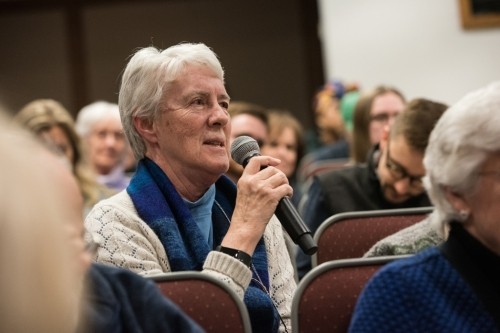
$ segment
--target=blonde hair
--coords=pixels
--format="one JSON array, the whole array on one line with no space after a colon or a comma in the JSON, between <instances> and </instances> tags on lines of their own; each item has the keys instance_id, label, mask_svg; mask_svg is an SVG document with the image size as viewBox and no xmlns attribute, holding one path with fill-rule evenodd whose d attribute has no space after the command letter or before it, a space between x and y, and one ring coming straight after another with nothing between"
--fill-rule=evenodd
<instances>
[{"instance_id":1,"label":"blonde hair","mask_svg":"<svg viewBox=\"0 0 500 333\"><path fill-rule=\"evenodd\" d=\"M37 99L24 106L14 118L15 122L37 135L53 127L58 126L64 131L70 142L74 153L73 159L71 162L73 172L76 178L85 201L85 207L90 208L101 199L101 193L105 193L107 196L112 194L111 191L107 191L104 187L97 183L95 176L84 159L81 147L81 140L75 129L75 123L70 113L64 107L61 103L51 99Z\"/></svg>"},{"instance_id":2,"label":"blonde hair","mask_svg":"<svg viewBox=\"0 0 500 333\"><path fill-rule=\"evenodd\" d=\"M51 178L47 176L43 148L30 135L7 123L4 115L0 111L0 155L2 159L0 166L0 243L0 312L2 316L0 323L0 332L73 332L76 328L80 307L81 274L75 270L72 262L71 247L64 218L64 195L52 186Z\"/></svg>"},{"instance_id":3,"label":"blonde hair","mask_svg":"<svg viewBox=\"0 0 500 333\"><path fill-rule=\"evenodd\" d=\"M292 130L296 140L296 150L297 156L293 177L294 177L298 169L299 164L305 152L304 135L303 128L298 119L294 116L287 110L271 109L268 114L268 121L269 127L268 142L278 139L285 129L289 128Z\"/></svg>"}]
</instances>

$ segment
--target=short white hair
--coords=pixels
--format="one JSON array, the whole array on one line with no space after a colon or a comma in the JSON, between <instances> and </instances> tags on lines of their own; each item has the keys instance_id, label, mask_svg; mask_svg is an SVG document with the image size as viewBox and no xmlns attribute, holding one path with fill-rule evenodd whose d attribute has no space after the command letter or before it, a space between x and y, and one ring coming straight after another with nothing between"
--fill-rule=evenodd
<instances>
[{"instance_id":1,"label":"short white hair","mask_svg":"<svg viewBox=\"0 0 500 333\"><path fill-rule=\"evenodd\" d=\"M145 156L146 148L144 141L135 128L133 121L135 117L144 118L151 122L155 121L162 108L162 103L169 92L169 88L187 66L192 65L205 65L224 83L224 71L215 53L203 43L182 43L170 47L162 51L154 47L142 48L132 56L123 73L119 96L119 104L123 127L136 159L140 160Z\"/></svg>"},{"instance_id":2,"label":"short white hair","mask_svg":"<svg viewBox=\"0 0 500 333\"><path fill-rule=\"evenodd\" d=\"M110 118L114 118L121 122L120 118L120 114L118 104L116 104L104 101L97 101L82 108L79 112L76 119L75 128L77 132L81 137L85 137L89 135L92 130L93 126L102 120Z\"/></svg>"},{"instance_id":3,"label":"short white hair","mask_svg":"<svg viewBox=\"0 0 500 333\"><path fill-rule=\"evenodd\" d=\"M433 222L438 229L442 229L445 224L453 220L461 221L460 215L445 197L443 188L447 187L459 194L465 194L475 189L478 177L478 170L490 153L500 151L499 131L500 127L500 81L489 84L490 85L466 95L446 111L437 123L430 137L423 161L426 171L424 182L429 196L435 208L435 212L432 216Z\"/></svg>"}]
</instances>

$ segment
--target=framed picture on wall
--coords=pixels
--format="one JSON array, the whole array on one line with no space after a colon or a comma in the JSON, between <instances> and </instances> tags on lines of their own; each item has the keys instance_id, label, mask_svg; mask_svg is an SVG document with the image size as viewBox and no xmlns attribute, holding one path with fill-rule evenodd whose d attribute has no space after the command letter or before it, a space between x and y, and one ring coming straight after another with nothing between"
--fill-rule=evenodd
<instances>
[{"instance_id":1,"label":"framed picture on wall","mask_svg":"<svg viewBox=\"0 0 500 333\"><path fill-rule=\"evenodd\" d=\"M500 27L500 0L458 0L460 4L461 20L463 28L468 29L495 27Z\"/></svg>"}]
</instances>

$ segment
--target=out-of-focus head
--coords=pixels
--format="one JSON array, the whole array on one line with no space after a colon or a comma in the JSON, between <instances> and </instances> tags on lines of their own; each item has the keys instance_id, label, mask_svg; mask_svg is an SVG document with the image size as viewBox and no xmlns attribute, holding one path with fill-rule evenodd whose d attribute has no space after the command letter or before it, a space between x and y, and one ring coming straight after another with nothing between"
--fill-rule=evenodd
<instances>
[{"instance_id":1,"label":"out-of-focus head","mask_svg":"<svg viewBox=\"0 0 500 333\"><path fill-rule=\"evenodd\" d=\"M381 154L377 170L378 175L385 198L391 203L401 203L424 192L422 180L425 174L423 159L424 153L427 146L430 134L438 120L447 109L447 105L425 99L419 98L411 101L406 107L405 111L398 116L390 130L385 130L380 143Z\"/></svg>"},{"instance_id":2,"label":"out-of-focus head","mask_svg":"<svg viewBox=\"0 0 500 333\"><path fill-rule=\"evenodd\" d=\"M370 140L373 145L380 142L384 128L388 126L390 128L392 125L396 116L404 110L405 106L405 100L402 94L397 89L390 87L378 87L374 91L370 109L370 119L369 126Z\"/></svg>"},{"instance_id":3,"label":"out-of-focus head","mask_svg":"<svg viewBox=\"0 0 500 333\"><path fill-rule=\"evenodd\" d=\"M72 221L74 225L82 226L81 199L79 189L71 172L61 160L33 139L32 136L9 123L0 114L0 153L2 160L0 167L0 223L2 230L0 237L0 263L5 268L0 271L0 311L3 315L0 324L0 332L74 332L78 319L83 278L89 263L89 256L80 256L78 250L68 237L68 221Z\"/></svg>"},{"instance_id":4,"label":"out-of-focus head","mask_svg":"<svg viewBox=\"0 0 500 333\"><path fill-rule=\"evenodd\" d=\"M103 101L97 101L82 108L79 112L76 121L76 130L83 139L88 161L95 171L99 174L105 175L109 173L115 168L123 163L125 157L127 146L120 117L118 105Z\"/></svg>"},{"instance_id":5,"label":"out-of-focus head","mask_svg":"<svg viewBox=\"0 0 500 333\"><path fill-rule=\"evenodd\" d=\"M268 121L267 110L262 106L252 103L241 101L232 101L229 106L228 111L231 118L231 143L237 136L250 136L256 140L260 147L264 144L267 138L268 130Z\"/></svg>"},{"instance_id":6,"label":"out-of-focus head","mask_svg":"<svg viewBox=\"0 0 500 333\"><path fill-rule=\"evenodd\" d=\"M353 117L353 124L351 153L353 160L357 163L361 163L365 162L369 152L373 145L379 143L385 128L390 128L393 123L396 116L404 110L406 102L402 93L394 87L386 86L379 86L368 92L362 94L356 104Z\"/></svg>"},{"instance_id":7,"label":"out-of-focus head","mask_svg":"<svg viewBox=\"0 0 500 333\"><path fill-rule=\"evenodd\" d=\"M345 126L342 118L342 114L340 108L340 101L346 91L345 85L340 80L331 80L324 85L315 95L313 99L313 106L315 121L319 134L320 141L324 144L334 143L336 141L343 138L345 135Z\"/></svg>"},{"instance_id":8,"label":"out-of-focus head","mask_svg":"<svg viewBox=\"0 0 500 333\"><path fill-rule=\"evenodd\" d=\"M300 123L292 114L287 111L277 110L270 110L268 115L269 123L269 131L268 138L262 149L262 154L272 156L280 159L281 163L276 167L284 172L288 178L292 178L295 174L298 165L304 154L304 138L303 129Z\"/></svg>"},{"instance_id":9,"label":"out-of-focus head","mask_svg":"<svg viewBox=\"0 0 500 333\"><path fill-rule=\"evenodd\" d=\"M427 175L424 180L430 198L435 207L438 223L447 223L453 220L463 221L466 227L470 227L473 234L484 243L497 249L500 242L500 234L499 230L500 212L498 205L500 198L500 142L499 138L500 118L500 82L494 82L487 86L466 95L447 110L435 127L430 137L424 160Z\"/></svg>"},{"instance_id":10,"label":"out-of-focus head","mask_svg":"<svg viewBox=\"0 0 500 333\"><path fill-rule=\"evenodd\" d=\"M80 139L78 135L75 131L75 126L73 118L60 102L50 99L37 99L24 106L16 115L14 119L16 123L27 129L38 136L50 146L59 150L67 157L73 168L78 164L81 159L80 146Z\"/></svg>"},{"instance_id":11,"label":"out-of-focus head","mask_svg":"<svg viewBox=\"0 0 500 333\"><path fill-rule=\"evenodd\" d=\"M224 84L224 71L215 53L204 44L181 43L168 48L162 51L154 47L149 47L141 49L132 56L123 73L119 96L119 107L125 133L137 160L142 159L146 153L146 146L143 139L134 126L134 117L145 118L151 123L156 121L165 107L165 101L169 99L172 92L172 87L178 80L182 79L181 75L187 67L199 65L206 67Z\"/></svg>"},{"instance_id":12,"label":"out-of-focus head","mask_svg":"<svg viewBox=\"0 0 500 333\"><path fill-rule=\"evenodd\" d=\"M242 101L232 101L229 106L228 111L231 118L231 127L230 142L240 136L249 136L256 140L261 149L266 142L268 137L268 119L267 110L261 106L253 103ZM230 165L227 174L232 180L236 182L243 172L243 167L230 158Z\"/></svg>"},{"instance_id":13,"label":"out-of-focus head","mask_svg":"<svg viewBox=\"0 0 500 333\"><path fill-rule=\"evenodd\" d=\"M353 124L354 111L357 103L360 97L360 91L356 89L357 90L350 91L345 94L342 98L340 102L340 109L343 121L347 131L350 133L352 132Z\"/></svg>"}]
</instances>

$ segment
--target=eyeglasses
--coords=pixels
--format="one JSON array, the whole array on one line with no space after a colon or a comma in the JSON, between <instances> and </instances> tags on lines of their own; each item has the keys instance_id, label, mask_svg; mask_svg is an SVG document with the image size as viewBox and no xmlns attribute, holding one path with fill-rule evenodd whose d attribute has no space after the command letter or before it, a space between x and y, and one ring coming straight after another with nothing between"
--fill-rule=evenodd
<instances>
[{"instance_id":1,"label":"eyeglasses","mask_svg":"<svg viewBox=\"0 0 500 333\"><path fill-rule=\"evenodd\" d=\"M410 175L405 168L395 161L390 157L390 138L387 143L387 147L386 166L389 171L393 177L397 180L401 180L407 178L408 178L410 187L415 190L419 190L423 189L423 183L422 178L424 177Z\"/></svg>"},{"instance_id":2,"label":"eyeglasses","mask_svg":"<svg viewBox=\"0 0 500 333\"><path fill-rule=\"evenodd\" d=\"M380 122L385 123L390 122L388 121L392 118L395 118L398 114L399 113L393 114L395 113L390 114L392 113L383 112L385 113L381 113L374 115L370 116L370 121Z\"/></svg>"}]
</instances>

